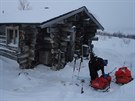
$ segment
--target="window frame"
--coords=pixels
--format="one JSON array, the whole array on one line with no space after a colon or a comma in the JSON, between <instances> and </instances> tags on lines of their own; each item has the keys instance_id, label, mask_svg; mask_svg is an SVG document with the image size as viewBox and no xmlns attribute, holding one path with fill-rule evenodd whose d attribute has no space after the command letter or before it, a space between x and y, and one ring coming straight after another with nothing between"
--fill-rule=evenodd
<instances>
[{"instance_id":1,"label":"window frame","mask_svg":"<svg viewBox=\"0 0 135 101\"><path fill-rule=\"evenodd\" d=\"M6 31L5 32L6 32L6 45L10 47L15 47L15 48L18 48L19 47L19 27L18 26L8 26L6 27ZM11 30L13 32L12 39L9 39L9 37L10 35L9 34L12 34L9 32ZM9 43L9 40L11 41L11 40L13 40L13 42L15 42L15 43L13 43L11 42ZM16 40L18 40L17 43ZM9 30L9 31L8 31ZM16 38L17 38L17 39ZM11 44L10 43L11 43ZM11 45L12 44L12 45Z\"/></svg>"}]
</instances>

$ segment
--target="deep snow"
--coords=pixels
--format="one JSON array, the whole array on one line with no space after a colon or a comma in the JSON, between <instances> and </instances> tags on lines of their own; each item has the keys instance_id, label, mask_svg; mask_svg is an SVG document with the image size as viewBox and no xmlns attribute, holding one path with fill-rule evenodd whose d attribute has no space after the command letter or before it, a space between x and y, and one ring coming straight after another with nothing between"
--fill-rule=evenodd
<instances>
[{"instance_id":1,"label":"deep snow","mask_svg":"<svg viewBox=\"0 0 135 101\"><path fill-rule=\"evenodd\" d=\"M49 69L49 67L42 65L38 65L36 68L28 70L23 70L19 69L17 62L13 60L8 59L4 57L0 56L0 101L134 101L135 95L135 80L125 85L121 86L118 85L113 82L111 83L111 87L110 92L98 92L92 89L89 85L89 77L88 64L88 60L83 60L83 62L81 66L81 70L78 77L78 73L77 68L75 71L73 76L73 70L74 62L68 63L65 68L58 71L53 71ZM93 42L94 46L95 44L94 51L97 56L103 57L104 59L108 59L109 63L108 62L108 66L105 67L105 72L107 73L114 69L116 67L118 68L125 65L129 67L132 72L133 77L135 78L135 49L134 51L135 45L135 40L125 39L114 38L110 38L102 36L99 36L99 41ZM86 80L83 86L84 90L84 94L81 94L81 79L82 79ZM80 59L77 62L76 68L79 67ZM114 80L114 71L111 75Z\"/></svg>"}]
</instances>

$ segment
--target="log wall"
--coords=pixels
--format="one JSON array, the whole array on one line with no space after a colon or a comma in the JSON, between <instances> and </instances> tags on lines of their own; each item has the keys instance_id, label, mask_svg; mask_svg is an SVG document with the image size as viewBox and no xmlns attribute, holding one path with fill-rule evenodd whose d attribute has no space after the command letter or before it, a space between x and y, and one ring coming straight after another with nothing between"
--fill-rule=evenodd
<instances>
[{"instance_id":1,"label":"log wall","mask_svg":"<svg viewBox=\"0 0 135 101\"><path fill-rule=\"evenodd\" d=\"M59 23L57 24L49 26L51 27L47 27L45 28L40 30L40 32L37 37L36 51L36 55L37 59L36 60L40 61L38 62L49 66L51 66L52 69L57 70L63 68L64 68L65 64L70 61L72 61L74 52L74 42L73 37L75 33L73 28L71 27L73 26L72 23ZM70 51L70 54L68 54L69 55L71 56L67 56L67 55L67 53L69 53Z\"/></svg>"},{"instance_id":2,"label":"log wall","mask_svg":"<svg viewBox=\"0 0 135 101\"><path fill-rule=\"evenodd\" d=\"M44 64L51 67L51 69L56 70L60 70L58 69L64 68L67 62L71 62L72 61L74 57L74 53L78 55L79 57L82 56L82 45L86 44L90 46L90 50L92 51L92 38L94 37L97 30L97 26L89 19L88 19L86 15L82 13L77 14L66 19L64 19L48 26L44 28L42 28L39 26L31 24L32 25L22 24L8 25L9 26L18 26L19 41L18 46L16 49L14 47L10 47L6 45L5 46L6 40L6 34L5 29L7 25L3 25L0 26L0 45L5 47L10 50L14 50L16 52L11 52L1 53L4 51L2 50L1 49L0 53L7 57L11 57L17 60L17 61L20 65L20 68L33 68L35 65L40 64Z\"/></svg>"}]
</instances>

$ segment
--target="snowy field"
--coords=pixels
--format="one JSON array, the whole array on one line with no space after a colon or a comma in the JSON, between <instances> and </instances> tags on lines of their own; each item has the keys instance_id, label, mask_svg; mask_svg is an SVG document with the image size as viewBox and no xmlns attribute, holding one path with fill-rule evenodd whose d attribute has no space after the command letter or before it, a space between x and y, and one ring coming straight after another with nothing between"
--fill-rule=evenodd
<instances>
[{"instance_id":1,"label":"snowy field","mask_svg":"<svg viewBox=\"0 0 135 101\"><path fill-rule=\"evenodd\" d=\"M60 70L61 71L54 71L50 70L48 66L39 65L35 68L30 70L23 70L19 69L17 62L6 58L1 56L0 57L0 101L134 101L135 97L135 80L129 83L122 86L117 85L113 82L111 82L111 89L107 92L99 92L92 89L89 85L89 81L88 60L83 60L83 62L81 66L81 70L78 76L78 72L77 67L79 67L80 60L81 59L77 60L76 69L73 75L73 70L74 62L68 63L65 68ZM132 72L133 79L134 77L135 79L135 40L126 39L112 38L101 36L100 36L99 41L93 42L94 46L95 44L94 51L96 55L108 60L108 66L105 67L105 72L107 73L111 71L116 67L118 68L124 66L128 66ZM83 87L84 92L85 93L81 94L81 88L82 86L81 79L85 80ZM111 75L114 80L114 71Z\"/></svg>"}]
</instances>

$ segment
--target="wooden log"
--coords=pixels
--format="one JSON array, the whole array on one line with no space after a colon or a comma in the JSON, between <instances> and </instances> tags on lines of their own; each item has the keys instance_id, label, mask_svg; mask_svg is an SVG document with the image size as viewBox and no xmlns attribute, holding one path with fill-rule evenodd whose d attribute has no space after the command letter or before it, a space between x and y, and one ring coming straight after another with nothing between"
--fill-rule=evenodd
<instances>
[{"instance_id":1,"label":"wooden log","mask_svg":"<svg viewBox=\"0 0 135 101\"><path fill-rule=\"evenodd\" d=\"M63 28L60 30L67 32L74 33L75 32L74 28Z\"/></svg>"},{"instance_id":2,"label":"wooden log","mask_svg":"<svg viewBox=\"0 0 135 101\"><path fill-rule=\"evenodd\" d=\"M66 19L68 20L65 21L70 22L75 22L79 20L80 18L81 17L77 14L73 16Z\"/></svg>"},{"instance_id":3,"label":"wooden log","mask_svg":"<svg viewBox=\"0 0 135 101\"><path fill-rule=\"evenodd\" d=\"M61 42L60 45L64 47L65 46L66 47L67 46L67 42Z\"/></svg>"},{"instance_id":4,"label":"wooden log","mask_svg":"<svg viewBox=\"0 0 135 101\"><path fill-rule=\"evenodd\" d=\"M56 43L41 43L43 44L38 44L38 48L41 49L47 49L58 48L59 45Z\"/></svg>"},{"instance_id":5,"label":"wooden log","mask_svg":"<svg viewBox=\"0 0 135 101\"><path fill-rule=\"evenodd\" d=\"M26 65L28 61L27 59L24 59L20 61L19 59L18 62L20 65L25 64ZM22 67L25 68L27 67Z\"/></svg>"},{"instance_id":6,"label":"wooden log","mask_svg":"<svg viewBox=\"0 0 135 101\"><path fill-rule=\"evenodd\" d=\"M0 40L2 38L6 39L6 36L4 35L0 35Z\"/></svg>"},{"instance_id":7,"label":"wooden log","mask_svg":"<svg viewBox=\"0 0 135 101\"><path fill-rule=\"evenodd\" d=\"M14 60L17 60L16 52L11 51L13 50L9 51L11 50L0 49L0 55Z\"/></svg>"},{"instance_id":8,"label":"wooden log","mask_svg":"<svg viewBox=\"0 0 135 101\"><path fill-rule=\"evenodd\" d=\"M55 43L55 41L49 37L45 37L44 39L44 43L53 43L51 44Z\"/></svg>"},{"instance_id":9,"label":"wooden log","mask_svg":"<svg viewBox=\"0 0 135 101\"><path fill-rule=\"evenodd\" d=\"M92 37L91 40L94 41L98 41L98 37Z\"/></svg>"},{"instance_id":10,"label":"wooden log","mask_svg":"<svg viewBox=\"0 0 135 101\"><path fill-rule=\"evenodd\" d=\"M0 45L2 43L6 43L6 40L0 39Z\"/></svg>"},{"instance_id":11,"label":"wooden log","mask_svg":"<svg viewBox=\"0 0 135 101\"><path fill-rule=\"evenodd\" d=\"M54 28L48 27L47 29L47 33L55 33L60 31L56 28Z\"/></svg>"},{"instance_id":12,"label":"wooden log","mask_svg":"<svg viewBox=\"0 0 135 101\"><path fill-rule=\"evenodd\" d=\"M21 59L29 57L29 52L24 52L26 53L20 54L17 55L18 59Z\"/></svg>"}]
</instances>

